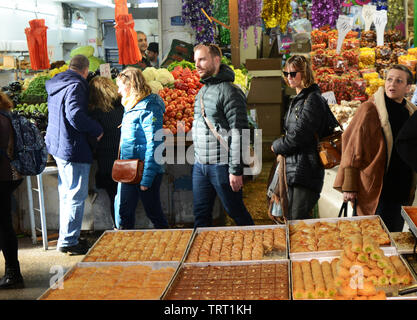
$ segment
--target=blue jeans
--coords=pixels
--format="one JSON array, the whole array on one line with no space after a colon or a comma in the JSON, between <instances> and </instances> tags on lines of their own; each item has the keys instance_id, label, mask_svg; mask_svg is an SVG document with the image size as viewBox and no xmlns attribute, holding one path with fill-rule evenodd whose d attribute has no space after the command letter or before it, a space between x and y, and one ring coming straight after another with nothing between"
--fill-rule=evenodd
<instances>
[{"instance_id":1,"label":"blue jeans","mask_svg":"<svg viewBox=\"0 0 417 320\"><path fill-rule=\"evenodd\" d=\"M242 190L235 192L231 189L229 178L228 165L212 164L201 164L196 162L193 167L193 174L192 174L194 217L195 218L194 227L210 227L212 224L212 211L217 193L226 211L236 224L241 226L246 225L253 225L254 223L251 216L247 210L243 202L243 197Z\"/></svg>"},{"instance_id":2,"label":"blue jeans","mask_svg":"<svg viewBox=\"0 0 417 320\"><path fill-rule=\"evenodd\" d=\"M155 228L168 228L169 226L168 222L163 212L160 200L160 188L162 181L163 174L157 174L154 179L151 187L145 191L140 190L140 185L134 185L130 184L118 183L117 193L114 204L115 208L115 217L116 227L119 229L135 229L135 216L138 200L141 199L146 214L153 224Z\"/></svg>"},{"instance_id":3,"label":"blue jeans","mask_svg":"<svg viewBox=\"0 0 417 320\"><path fill-rule=\"evenodd\" d=\"M81 230L82 221L84 212L84 203L88 195L88 191L89 173L91 164L87 163L81 163L71 162L54 157L58 168L58 185L60 218L59 235L57 247L66 247L78 244L78 240Z\"/></svg>"}]
</instances>

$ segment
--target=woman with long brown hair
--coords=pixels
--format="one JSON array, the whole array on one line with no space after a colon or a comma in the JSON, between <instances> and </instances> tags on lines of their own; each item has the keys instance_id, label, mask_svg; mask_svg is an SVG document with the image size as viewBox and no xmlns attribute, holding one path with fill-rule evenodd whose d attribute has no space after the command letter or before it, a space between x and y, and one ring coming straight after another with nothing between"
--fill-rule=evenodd
<instances>
[{"instance_id":1,"label":"woman with long brown hair","mask_svg":"<svg viewBox=\"0 0 417 320\"><path fill-rule=\"evenodd\" d=\"M109 197L112 222L115 228L114 207L114 201L117 191L117 183L113 181L111 175L113 163L117 158L118 149L120 137L120 130L119 126L122 120L124 110L121 104L121 97L118 92L118 87L112 80L106 77L98 76L92 79L89 83L90 90L89 97L89 111L92 118L99 122L103 129L104 133L103 137L97 144L95 148L95 156L98 168L95 175L96 187L105 189Z\"/></svg>"},{"instance_id":2,"label":"woman with long brown hair","mask_svg":"<svg viewBox=\"0 0 417 320\"><path fill-rule=\"evenodd\" d=\"M285 135L273 142L272 149L274 153L285 157L287 183L288 187L288 220L312 218L310 214L318 200L324 183L324 169L320 161L317 148L319 138L329 135L337 124L315 81L309 61L303 55L294 55L287 60L283 72L286 84L295 89L297 94L292 101L286 114L284 123Z\"/></svg>"},{"instance_id":3,"label":"woman with long brown hair","mask_svg":"<svg viewBox=\"0 0 417 320\"><path fill-rule=\"evenodd\" d=\"M23 179L10 163L9 159L13 158L13 141L14 134L12 126L7 114L13 107L13 103L5 93L0 92L0 203L2 207L0 211L0 248L3 253L5 261L5 275L0 280L0 289L24 288L23 278L20 271L20 267L18 259L18 242L15 232L13 228L11 211L12 193L21 183Z\"/></svg>"},{"instance_id":4,"label":"woman with long brown hair","mask_svg":"<svg viewBox=\"0 0 417 320\"><path fill-rule=\"evenodd\" d=\"M135 213L138 200L141 199L147 216L156 228L168 228L168 222L162 210L160 199L160 188L164 171L162 166L155 161L154 153L156 149L163 141L155 141L154 137L157 131L162 129L163 115L165 111L164 101L157 95L152 93L140 70L129 66L119 74L116 80L125 110L121 128L120 151L120 159L140 159L144 161L144 168L141 183L137 185L118 183L118 187L115 204L116 228L121 229L133 229L135 224Z\"/></svg>"}]
</instances>

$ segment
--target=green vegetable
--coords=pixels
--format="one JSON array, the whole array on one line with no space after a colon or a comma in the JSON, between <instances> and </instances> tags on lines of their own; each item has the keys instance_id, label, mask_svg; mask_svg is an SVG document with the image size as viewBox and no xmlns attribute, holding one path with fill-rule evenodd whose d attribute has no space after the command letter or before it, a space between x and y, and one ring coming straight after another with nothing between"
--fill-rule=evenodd
<instances>
[{"instance_id":1,"label":"green vegetable","mask_svg":"<svg viewBox=\"0 0 417 320\"><path fill-rule=\"evenodd\" d=\"M48 76L38 76L33 79L30 83L27 89L21 93L20 98L22 102L31 103L39 103L46 102L47 100L48 95L45 88L45 82L51 78ZM24 103L24 107L26 107L25 105Z\"/></svg>"},{"instance_id":2,"label":"green vegetable","mask_svg":"<svg viewBox=\"0 0 417 320\"><path fill-rule=\"evenodd\" d=\"M91 55L88 59L90 63L89 67L89 71L97 71L95 70L99 69L100 65L105 63L105 61L99 58L92 56Z\"/></svg>"},{"instance_id":3,"label":"green vegetable","mask_svg":"<svg viewBox=\"0 0 417 320\"><path fill-rule=\"evenodd\" d=\"M82 46L74 49L70 52L70 56L71 58L75 56L80 54L85 56L88 58L92 56L93 56L94 52L94 47L90 46ZM96 69L92 70L95 71Z\"/></svg>"},{"instance_id":4,"label":"green vegetable","mask_svg":"<svg viewBox=\"0 0 417 320\"><path fill-rule=\"evenodd\" d=\"M187 68L187 66L190 70L194 70L195 68L195 64L191 62L184 60L180 61L177 61L173 62L167 67L168 71L172 71L177 66L181 66L183 68Z\"/></svg>"}]
</instances>

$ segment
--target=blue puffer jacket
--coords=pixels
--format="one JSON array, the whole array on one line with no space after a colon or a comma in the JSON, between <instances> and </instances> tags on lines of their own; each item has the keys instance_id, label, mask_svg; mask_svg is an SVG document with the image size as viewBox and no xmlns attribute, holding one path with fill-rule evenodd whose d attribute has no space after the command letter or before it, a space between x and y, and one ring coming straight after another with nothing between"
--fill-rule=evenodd
<instances>
[{"instance_id":1,"label":"blue puffer jacket","mask_svg":"<svg viewBox=\"0 0 417 320\"><path fill-rule=\"evenodd\" d=\"M99 123L92 119L87 115L89 90L87 81L79 74L70 69L55 76L45 84L46 90L48 94L48 125L45 140L48 151L50 154L64 160L72 162L91 163L93 159L91 149L88 143L88 136L96 138L104 131Z\"/></svg>"},{"instance_id":2,"label":"blue puffer jacket","mask_svg":"<svg viewBox=\"0 0 417 320\"><path fill-rule=\"evenodd\" d=\"M158 130L162 130L163 119L163 115L165 111L165 106L163 101L157 94L151 94L139 102L131 109L125 112L122 120L120 150L120 159L139 159L144 160L144 169L142 179L140 185L147 187L151 187L154 178L156 174L164 172L163 166L155 162L154 154L156 149L163 141L154 141L155 134Z\"/></svg>"}]
</instances>

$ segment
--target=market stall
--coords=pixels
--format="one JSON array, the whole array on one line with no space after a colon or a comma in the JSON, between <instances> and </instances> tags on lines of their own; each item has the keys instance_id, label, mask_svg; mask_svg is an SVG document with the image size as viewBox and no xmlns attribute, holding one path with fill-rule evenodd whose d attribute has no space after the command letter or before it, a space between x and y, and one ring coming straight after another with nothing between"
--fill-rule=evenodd
<instances>
[{"instance_id":1,"label":"market stall","mask_svg":"<svg viewBox=\"0 0 417 320\"><path fill-rule=\"evenodd\" d=\"M76 299L109 299L220 300L286 300L297 299L378 300L417 299L417 294L412 290L417 284L415 270L400 252L400 246L392 239L383 222L378 216L324 219L313 219L302 221L293 221L285 225L159 230L106 231L89 251L83 260L70 270L38 299L45 300ZM406 221L415 233L415 208L405 208L404 214L409 216ZM106 275L105 282L100 278Z\"/></svg>"}]
</instances>

